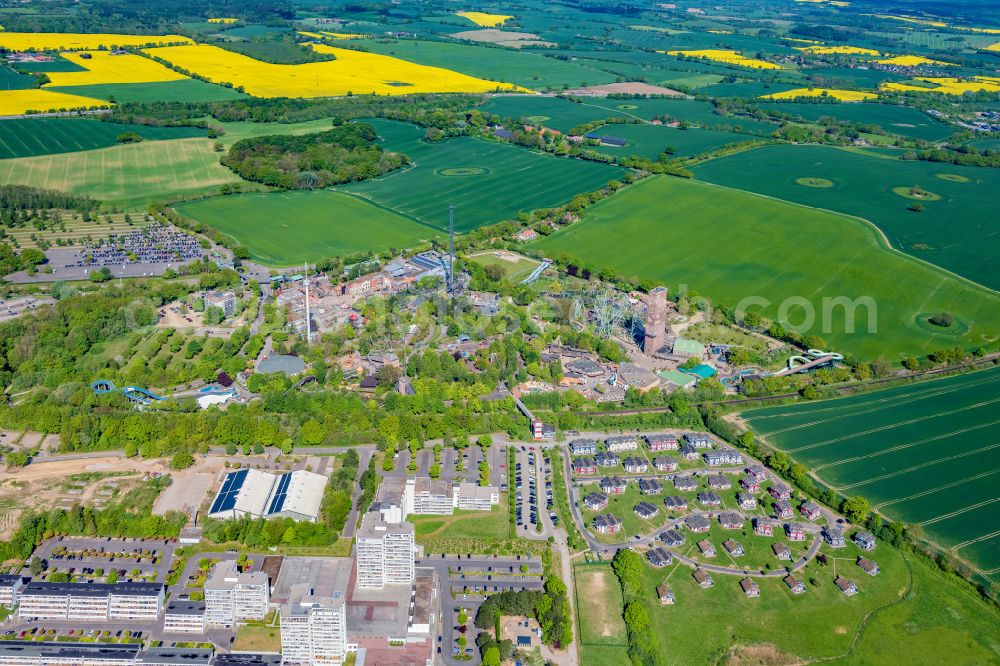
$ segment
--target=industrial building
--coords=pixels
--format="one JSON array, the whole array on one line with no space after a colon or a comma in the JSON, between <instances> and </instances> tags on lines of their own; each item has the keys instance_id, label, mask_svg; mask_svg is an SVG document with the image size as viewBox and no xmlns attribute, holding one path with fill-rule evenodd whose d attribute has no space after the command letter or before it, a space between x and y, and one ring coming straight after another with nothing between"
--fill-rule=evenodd
<instances>
[{"instance_id":1,"label":"industrial building","mask_svg":"<svg viewBox=\"0 0 1000 666\"><path fill-rule=\"evenodd\" d=\"M20 619L70 620L92 622L123 621L153 621L159 618L164 598L164 586L158 583L126 582L113 584L33 582L26 585L19 595L18 615Z\"/></svg>"},{"instance_id":2,"label":"industrial building","mask_svg":"<svg viewBox=\"0 0 1000 666\"><path fill-rule=\"evenodd\" d=\"M262 620L267 613L270 591L269 580L266 574L259 572L240 572L235 561L217 562L204 586L205 602L205 624L210 625L231 626L246 620Z\"/></svg>"},{"instance_id":3,"label":"industrial building","mask_svg":"<svg viewBox=\"0 0 1000 666\"><path fill-rule=\"evenodd\" d=\"M383 520L379 513L369 512L364 516L356 536L356 547L357 584L358 588L381 589L387 585L412 584L414 577L415 546L414 541L414 526L410 523L390 523Z\"/></svg>"},{"instance_id":4,"label":"industrial building","mask_svg":"<svg viewBox=\"0 0 1000 666\"><path fill-rule=\"evenodd\" d=\"M226 474L221 487L209 510L209 517L224 519L245 516L256 518L288 517L296 520L313 522L317 520L328 477L304 470L298 470L283 474L274 474L254 469L242 469Z\"/></svg>"}]
</instances>

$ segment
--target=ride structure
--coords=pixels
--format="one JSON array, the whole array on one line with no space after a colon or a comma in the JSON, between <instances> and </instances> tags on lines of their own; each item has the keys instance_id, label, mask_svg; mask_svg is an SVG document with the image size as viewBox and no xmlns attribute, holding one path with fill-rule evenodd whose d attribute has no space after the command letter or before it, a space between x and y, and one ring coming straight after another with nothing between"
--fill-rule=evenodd
<instances>
[{"instance_id":1,"label":"ride structure","mask_svg":"<svg viewBox=\"0 0 1000 666\"><path fill-rule=\"evenodd\" d=\"M135 386L116 387L114 383L109 380L97 380L90 384L95 394L99 395L117 392L121 393L125 398L131 402L143 405L148 405L155 401L161 401L169 399L155 394L141 387Z\"/></svg>"}]
</instances>

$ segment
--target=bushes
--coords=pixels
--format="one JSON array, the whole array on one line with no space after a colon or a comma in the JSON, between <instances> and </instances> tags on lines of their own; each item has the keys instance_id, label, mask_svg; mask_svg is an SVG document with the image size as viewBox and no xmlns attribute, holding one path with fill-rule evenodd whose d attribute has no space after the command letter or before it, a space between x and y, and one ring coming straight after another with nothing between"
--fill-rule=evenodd
<instances>
[{"instance_id":1,"label":"bushes","mask_svg":"<svg viewBox=\"0 0 1000 666\"><path fill-rule=\"evenodd\" d=\"M617 553L612 561L612 568L621 583L625 603L623 617L627 628L629 645L628 649L631 662L636 665L655 666L663 663L656 638L653 634L648 611L641 599L643 562L633 550L623 549Z\"/></svg>"}]
</instances>

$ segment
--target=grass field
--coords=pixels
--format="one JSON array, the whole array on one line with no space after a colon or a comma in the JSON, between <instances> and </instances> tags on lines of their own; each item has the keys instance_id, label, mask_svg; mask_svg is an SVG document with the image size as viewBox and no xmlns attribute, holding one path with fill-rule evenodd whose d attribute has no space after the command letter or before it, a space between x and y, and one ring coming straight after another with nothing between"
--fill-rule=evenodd
<instances>
[{"instance_id":1,"label":"grass field","mask_svg":"<svg viewBox=\"0 0 1000 666\"><path fill-rule=\"evenodd\" d=\"M208 138L189 138L117 146L75 153L18 158L0 162L0 184L20 184L88 195L107 203L135 206L140 206L153 200L215 190L222 184L239 182L239 178L220 164Z\"/></svg>"},{"instance_id":2,"label":"grass field","mask_svg":"<svg viewBox=\"0 0 1000 666\"><path fill-rule=\"evenodd\" d=\"M808 663L820 659L836 664L892 665L902 663L940 663L987 664L997 660L992 640L997 628L997 614L968 591L957 587L921 563L905 559L899 551L881 545L871 556L883 571L876 577L868 577L854 564L859 551L852 543L840 550L824 550L831 561L826 567L814 562L795 575L806 584L807 592L793 597L779 578L758 579L762 597L748 600L738 586L738 577L714 574L714 588L700 589L691 576L691 569L678 563L661 570L645 567L643 596L665 664L721 663L760 664ZM661 606L655 596L655 587L664 582L671 586L677 599L674 606ZM835 575L843 575L859 587L858 595L846 598L832 583ZM593 629L583 627L584 635Z\"/></svg>"},{"instance_id":3,"label":"grass field","mask_svg":"<svg viewBox=\"0 0 1000 666\"><path fill-rule=\"evenodd\" d=\"M876 230L858 220L694 181L657 176L642 181L589 208L582 221L533 244L550 256L564 252L600 267L612 266L622 275L659 280L676 292L680 283L722 305L732 307L747 297L763 297L770 302L761 310L766 317L777 317L783 300L794 297L811 304L817 319L809 330L825 338L832 349L868 357L884 357L896 362L904 354L957 345L995 348L1000 325L1000 298L995 293L960 282L929 266L888 251ZM845 308L832 308L825 318L821 299L871 297L877 309L876 332L869 332L869 309L856 307L853 334L845 319ZM950 310L964 325L953 332L936 332L921 318L942 310ZM784 318L797 325L804 323L803 309L790 302Z\"/></svg>"},{"instance_id":4,"label":"grass field","mask_svg":"<svg viewBox=\"0 0 1000 666\"><path fill-rule=\"evenodd\" d=\"M398 41L364 40L364 46L374 52L429 66L456 69L464 74L494 81L508 81L533 90L603 84L615 81L614 75L591 67L527 52L520 52L510 49L445 42L409 40Z\"/></svg>"},{"instance_id":5,"label":"grass field","mask_svg":"<svg viewBox=\"0 0 1000 666\"><path fill-rule=\"evenodd\" d=\"M583 646L594 645L604 645L627 647L627 634L622 615L624 609L621 588L617 577L608 565L578 565L573 568L574 583L577 594L576 604L578 608L580 623L580 642Z\"/></svg>"},{"instance_id":6,"label":"grass field","mask_svg":"<svg viewBox=\"0 0 1000 666\"><path fill-rule=\"evenodd\" d=\"M363 250L383 251L390 248L403 249L437 236L435 231L393 212L340 192L322 190L247 194L211 198L180 205L177 210L185 215L225 233L250 249L254 259L269 265L284 266L335 255L344 255Z\"/></svg>"},{"instance_id":7,"label":"grass field","mask_svg":"<svg viewBox=\"0 0 1000 666\"><path fill-rule=\"evenodd\" d=\"M710 182L861 217L877 225L897 249L935 264L994 289L1000 288L1000 264L993 259L1000 250L1000 231L995 211L995 194L1000 188L1000 174L995 170L919 161L891 161L836 148L785 145L765 147L705 163L694 168L697 177ZM939 196L939 201L929 197L922 201L923 212L915 213L907 208L913 201L893 190L917 186ZM796 178L826 178L835 184L829 188L802 187Z\"/></svg>"},{"instance_id":8,"label":"grass field","mask_svg":"<svg viewBox=\"0 0 1000 666\"><path fill-rule=\"evenodd\" d=\"M786 451L813 470L819 480L848 495L868 496L874 507L892 519L921 526L928 539L971 562L983 575L995 578L1000 571L1000 549L996 548L1000 527L996 490L1000 475L997 405L1000 401L1000 368L991 369L832 401L756 410L743 414L750 426L769 443Z\"/></svg>"},{"instance_id":9,"label":"grass field","mask_svg":"<svg viewBox=\"0 0 1000 666\"><path fill-rule=\"evenodd\" d=\"M280 648L280 628L260 625L243 625L238 629L235 642L232 646L233 650L248 652L278 652Z\"/></svg>"},{"instance_id":10,"label":"grass field","mask_svg":"<svg viewBox=\"0 0 1000 666\"><path fill-rule=\"evenodd\" d=\"M501 493L500 503L491 511L466 511L456 510L454 515L449 516L431 515L411 515L407 520L413 523L417 542L423 539L460 539L487 540L507 538L509 533L508 493Z\"/></svg>"},{"instance_id":11,"label":"grass field","mask_svg":"<svg viewBox=\"0 0 1000 666\"><path fill-rule=\"evenodd\" d=\"M116 137L123 132L135 132L149 140L179 139L205 136L205 131L195 127L161 128L143 125L118 124L78 118L11 119L0 124L0 159L35 156L88 150L116 145Z\"/></svg>"},{"instance_id":12,"label":"grass field","mask_svg":"<svg viewBox=\"0 0 1000 666\"><path fill-rule=\"evenodd\" d=\"M507 144L483 141L467 137L454 138L433 144L422 141L424 131L412 125L392 121L368 120L377 130L386 149L406 153L414 164L377 179L343 185L338 187L438 229L447 230L449 205L456 205L456 231L463 232L488 224L515 217L519 212L562 204L578 193L593 190L622 175L622 169L598 163L550 156Z\"/></svg>"},{"instance_id":13,"label":"grass field","mask_svg":"<svg viewBox=\"0 0 1000 666\"><path fill-rule=\"evenodd\" d=\"M528 277L540 264L538 260L506 251L488 251L469 256L471 260L483 266L497 265L509 281L516 282Z\"/></svg>"},{"instance_id":14,"label":"grass field","mask_svg":"<svg viewBox=\"0 0 1000 666\"><path fill-rule=\"evenodd\" d=\"M78 86L50 87L53 91L86 96L123 103L135 102L144 103L163 101L194 103L239 99L249 97L233 89L194 79L185 79L176 81L145 83L105 84Z\"/></svg>"},{"instance_id":15,"label":"grass field","mask_svg":"<svg viewBox=\"0 0 1000 666\"><path fill-rule=\"evenodd\" d=\"M600 135L609 135L626 139L626 145L622 147L603 145L590 148L604 154L623 156L637 155L654 160L669 147L674 158L681 158L712 150L727 144L736 143L754 139L754 136L732 132L697 128L679 129L664 125L633 124L629 125L606 125L593 131Z\"/></svg>"},{"instance_id":16,"label":"grass field","mask_svg":"<svg viewBox=\"0 0 1000 666\"><path fill-rule=\"evenodd\" d=\"M882 104L815 104L790 102L777 104L759 104L760 108L799 115L807 120L814 121L823 116L828 116L844 121L877 125L887 132L929 141L942 141L955 132L956 128L936 120L918 109Z\"/></svg>"}]
</instances>

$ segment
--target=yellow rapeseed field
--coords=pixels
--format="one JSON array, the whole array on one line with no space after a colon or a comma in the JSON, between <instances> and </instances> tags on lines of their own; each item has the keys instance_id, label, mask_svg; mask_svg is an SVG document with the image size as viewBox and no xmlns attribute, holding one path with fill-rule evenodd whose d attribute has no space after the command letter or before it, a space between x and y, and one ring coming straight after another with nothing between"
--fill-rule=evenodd
<instances>
[{"instance_id":1,"label":"yellow rapeseed field","mask_svg":"<svg viewBox=\"0 0 1000 666\"><path fill-rule=\"evenodd\" d=\"M657 51L671 55L679 55L688 57L703 58L728 64L757 69L783 69L779 65L769 62L752 58L747 58L737 51L717 49L705 49L701 50L691 50Z\"/></svg>"},{"instance_id":2,"label":"yellow rapeseed field","mask_svg":"<svg viewBox=\"0 0 1000 666\"><path fill-rule=\"evenodd\" d=\"M94 51L90 52L70 52L62 54L64 58L84 67L87 71L62 72L49 72L50 86L71 86L101 84L144 83L183 80L187 77L147 58L132 54L113 55L110 51ZM85 53L91 55L89 59L82 57Z\"/></svg>"},{"instance_id":3,"label":"yellow rapeseed field","mask_svg":"<svg viewBox=\"0 0 1000 666\"><path fill-rule=\"evenodd\" d=\"M987 50L996 51L1000 51L1000 42L987 46Z\"/></svg>"},{"instance_id":4,"label":"yellow rapeseed field","mask_svg":"<svg viewBox=\"0 0 1000 666\"><path fill-rule=\"evenodd\" d=\"M907 66L931 65L942 66L954 66L953 63L946 62L913 55L902 55L881 59L874 61L880 64L890 65Z\"/></svg>"},{"instance_id":5,"label":"yellow rapeseed field","mask_svg":"<svg viewBox=\"0 0 1000 666\"><path fill-rule=\"evenodd\" d=\"M256 97L300 97L307 98L345 95L349 92L364 94L399 95L430 92L452 92L475 93L492 91L498 88L509 90L525 90L511 84L480 79L446 69L420 65L388 56L338 48L322 44L312 45L317 52L333 54L337 60L293 65L281 65L262 62L215 46L198 44L191 46L177 46L148 49L148 53L217 83L229 83Z\"/></svg>"},{"instance_id":6,"label":"yellow rapeseed field","mask_svg":"<svg viewBox=\"0 0 1000 666\"><path fill-rule=\"evenodd\" d=\"M761 96L764 99L794 99L800 97L819 97L823 96L832 97L845 102L859 102L878 97L876 93L870 92L821 88L800 88Z\"/></svg>"},{"instance_id":7,"label":"yellow rapeseed field","mask_svg":"<svg viewBox=\"0 0 1000 666\"><path fill-rule=\"evenodd\" d=\"M494 27L501 26L515 16L467 11L456 12L456 15L465 18L479 26L484 27Z\"/></svg>"},{"instance_id":8,"label":"yellow rapeseed field","mask_svg":"<svg viewBox=\"0 0 1000 666\"><path fill-rule=\"evenodd\" d=\"M206 19L208 23L229 24L236 23L240 19L233 17L214 17Z\"/></svg>"},{"instance_id":9,"label":"yellow rapeseed field","mask_svg":"<svg viewBox=\"0 0 1000 666\"><path fill-rule=\"evenodd\" d=\"M298 34L315 39L326 39L343 40L360 39L368 37L368 35L351 33L338 33L326 31L316 32L299 31Z\"/></svg>"},{"instance_id":10,"label":"yellow rapeseed field","mask_svg":"<svg viewBox=\"0 0 1000 666\"><path fill-rule=\"evenodd\" d=\"M100 47L125 46L142 46L179 43L190 44L194 42L188 38L178 35L160 35L156 36L146 35L101 34L0 32L0 47L14 51L49 50L67 50L96 49Z\"/></svg>"},{"instance_id":11,"label":"yellow rapeseed field","mask_svg":"<svg viewBox=\"0 0 1000 666\"><path fill-rule=\"evenodd\" d=\"M956 28L962 30L978 33L995 35L1000 34L1000 29L994 28L980 28L976 27L954 26Z\"/></svg>"},{"instance_id":12,"label":"yellow rapeseed field","mask_svg":"<svg viewBox=\"0 0 1000 666\"><path fill-rule=\"evenodd\" d=\"M933 84L936 87L925 87L899 82L883 83L883 90L891 90L912 92L939 93L951 95L961 95L966 92L1000 92L1000 78L994 77L975 77L965 80L955 78L935 77L918 77L917 80Z\"/></svg>"},{"instance_id":13,"label":"yellow rapeseed field","mask_svg":"<svg viewBox=\"0 0 1000 666\"><path fill-rule=\"evenodd\" d=\"M83 109L93 107L109 107L108 103L103 100L39 89L0 91L0 115L20 115L30 111L39 112L46 112L52 110L64 110Z\"/></svg>"},{"instance_id":14,"label":"yellow rapeseed field","mask_svg":"<svg viewBox=\"0 0 1000 666\"><path fill-rule=\"evenodd\" d=\"M945 22L936 20L922 19L911 17L895 15L875 14L861 14L864 16L872 16L877 18L894 20L934 27L946 27L949 25Z\"/></svg>"},{"instance_id":15,"label":"yellow rapeseed field","mask_svg":"<svg viewBox=\"0 0 1000 666\"><path fill-rule=\"evenodd\" d=\"M795 47L798 50L819 55L831 55L835 54L846 55L870 55L877 56L881 55L879 51L867 48L846 45L838 46L821 46Z\"/></svg>"}]
</instances>

